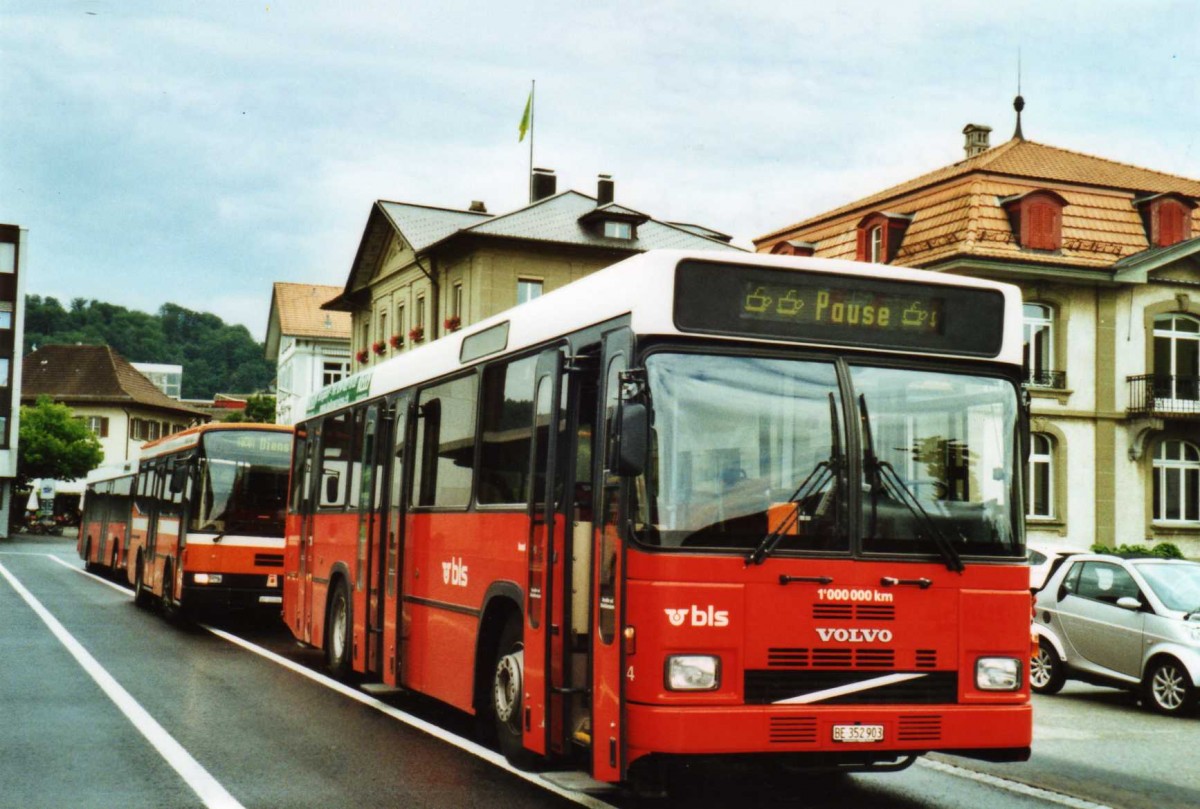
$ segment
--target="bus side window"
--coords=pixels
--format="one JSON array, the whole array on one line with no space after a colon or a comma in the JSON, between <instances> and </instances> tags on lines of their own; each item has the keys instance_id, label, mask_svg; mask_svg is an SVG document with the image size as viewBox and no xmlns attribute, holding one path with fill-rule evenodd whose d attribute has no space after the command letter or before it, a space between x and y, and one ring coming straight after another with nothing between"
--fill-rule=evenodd
<instances>
[{"instance_id":1,"label":"bus side window","mask_svg":"<svg viewBox=\"0 0 1200 809\"><path fill-rule=\"evenodd\" d=\"M319 507L323 509L340 510L345 506L349 488L348 484L352 434L351 415L349 411L326 417L322 430L321 475L319 498Z\"/></svg>"},{"instance_id":2,"label":"bus side window","mask_svg":"<svg viewBox=\"0 0 1200 809\"><path fill-rule=\"evenodd\" d=\"M291 478L292 490L289 499L289 509L291 513L309 513L308 501L309 487L311 471L311 459L308 452L309 440L309 434L307 428L299 426L296 430L292 461Z\"/></svg>"},{"instance_id":3,"label":"bus side window","mask_svg":"<svg viewBox=\"0 0 1200 809\"><path fill-rule=\"evenodd\" d=\"M415 477L413 489L414 506L465 507L469 504L473 479L478 375L472 374L430 387L420 392L417 411L418 416Z\"/></svg>"},{"instance_id":4,"label":"bus side window","mask_svg":"<svg viewBox=\"0 0 1200 809\"><path fill-rule=\"evenodd\" d=\"M491 365L484 370L481 409L481 451L477 501L486 505L525 505L529 498L529 462L532 436L533 384L537 356Z\"/></svg>"},{"instance_id":5,"label":"bus side window","mask_svg":"<svg viewBox=\"0 0 1200 809\"><path fill-rule=\"evenodd\" d=\"M616 417L619 391L619 375L625 366L625 356L619 355L611 360L607 374L604 417L606 434L606 453L600 518L606 523L601 531L601 539L599 581L599 604L598 629L603 643L612 644L616 634L615 596L616 592L616 561L619 539L618 527L619 501L621 479L613 470L615 462Z\"/></svg>"}]
</instances>

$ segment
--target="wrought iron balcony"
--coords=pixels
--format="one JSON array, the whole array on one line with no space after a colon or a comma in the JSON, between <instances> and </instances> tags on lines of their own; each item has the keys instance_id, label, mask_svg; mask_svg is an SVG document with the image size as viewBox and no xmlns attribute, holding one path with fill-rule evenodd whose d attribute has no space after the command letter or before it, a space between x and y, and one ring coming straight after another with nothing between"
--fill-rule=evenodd
<instances>
[{"instance_id":1,"label":"wrought iron balcony","mask_svg":"<svg viewBox=\"0 0 1200 809\"><path fill-rule=\"evenodd\" d=\"M1164 375L1149 374L1128 377L1128 414L1170 418L1200 418L1200 376Z\"/></svg>"},{"instance_id":2,"label":"wrought iron balcony","mask_svg":"<svg viewBox=\"0 0 1200 809\"><path fill-rule=\"evenodd\" d=\"M1024 384L1026 388L1035 388L1061 390L1066 390L1066 378L1065 371L1035 370L1026 369L1026 378Z\"/></svg>"}]
</instances>

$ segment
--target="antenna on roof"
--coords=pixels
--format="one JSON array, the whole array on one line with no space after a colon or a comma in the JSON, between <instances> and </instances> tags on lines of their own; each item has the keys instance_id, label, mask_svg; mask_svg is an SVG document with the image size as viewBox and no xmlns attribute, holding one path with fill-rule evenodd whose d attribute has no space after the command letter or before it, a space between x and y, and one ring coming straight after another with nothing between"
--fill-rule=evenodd
<instances>
[{"instance_id":1,"label":"antenna on roof","mask_svg":"<svg viewBox=\"0 0 1200 809\"><path fill-rule=\"evenodd\" d=\"M1017 74L1018 92L1013 104L1017 114L1016 127L1013 138L1021 141L1025 140L1022 130L1021 121L1021 114L1025 106L1025 102L1021 94L1021 52L1018 48L1018 70Z\"/></svg>"}]
</instances>

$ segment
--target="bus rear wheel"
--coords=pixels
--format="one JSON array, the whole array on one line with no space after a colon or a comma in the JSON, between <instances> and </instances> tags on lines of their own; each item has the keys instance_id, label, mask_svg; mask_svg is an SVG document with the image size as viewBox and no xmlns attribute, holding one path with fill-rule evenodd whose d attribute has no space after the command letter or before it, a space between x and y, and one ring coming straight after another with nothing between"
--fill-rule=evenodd
<instances>
[{"instance_id":1,"label":"bus rear wheel","mask_svg":"<svg viewBox=\"0 0 1200 809\"><path fill-rule=\"evenodd\" d=\"M149 607L151 600L151 595L144 582L144 561L140 554L136 560L134 590L134 602L135 606L145 609Z\"/></svg>"},{"instance_id":2,"label":"bus rear wheel","mask_svg":"<svg viewBox=\"0 0 1200 809\"><path fill-rule=\"evenodd\" d=\"M347 679L352 667L352 639L351 635L352 623L351 605L346 581L341 579L334 591L329 604L325 629L325 648L327 669L335 679L342 680Z\"/></svg>"},{"instance_id":3,"label":"bus rear wheel","mask_svg":"<svg viewBox=\"0 0 1200 809\"><path fill-rule=\"evenodd\" d=\"M92 553L91 549L92 547L91 538L89 537L85 542L83 550L84 570L90 572L95 572L96 566L91 559Z\"/></svg>"}]
</instances>

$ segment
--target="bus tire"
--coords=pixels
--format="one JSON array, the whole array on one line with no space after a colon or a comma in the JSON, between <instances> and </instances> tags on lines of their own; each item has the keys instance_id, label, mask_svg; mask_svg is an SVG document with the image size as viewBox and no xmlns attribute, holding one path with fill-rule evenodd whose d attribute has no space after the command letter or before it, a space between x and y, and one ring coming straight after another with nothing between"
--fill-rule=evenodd
<instances>
[{"instance_id":1,"label":"bus tire","mask_svg":"<svg viewBox=\"0 0 1200 809\"><path fill-rule=\"evenodd\" d=\"M111 563L110 573L115 576L118 571L119 549L114 541Z\"/></svg>"},{"instance_id":2,"label":"bus tire","mask_svg":"<svg viewBox=\"0 0 1200 809\"><path fill-rule=\"evenodd\" d=\"M178 606L174 601L172 597L173 589L173 573L171 560L167 560L164 564L162 584L162 592L160 600L160 604L163 615L169 620L174 620L179 616Z\"/></svg>"},{"instance_id":3,"label":"bus tire","mask_svg":"<svg viewBox=\"0 0 1200 809\"><path fill-rule=\"evenodd\" d=\"M134 602L135 606L145 609L149 607L151 600L151 595L144 582L144 563L143 558L140 553L136 560L134 590Z\"/></svg>"},{"instance_id":4,"label":"bus tire","mask_svg":"<svg viewBox=\"0 0 1200 809\"><path fill-rule=\"evenodd\" d=\"M519 614L513 614L507 620L501 632L492 677L490 711L494 726L494 733L500 751L510 764L521 769L533 769L539 758L523 746L523 718L524 714L523 697L523 635L522 622Z\"/></svg>"},{"instance_id":5,"label":"bus tire","mask_svg":"<svg viewBox=\"0 0 1200 809\"><path fill-rule=\"evenodd\" d=\"M325 653L327 669L336 680L346 680L352 669L352 606L345 578L339 580L330 598L325 629Z\"/></svg>"},{"instance_id":6,"label":"bus tire","mask_svg":"<svg viewBox=\"0 0 1200 809\"><path fill-rule=\"evenodd\" d=\"M89 536L84 544L82 557L83 557L85 571L94 572L96 565L91 560L91 539Z\"/></svg>"}]
</instances>

